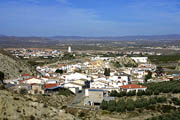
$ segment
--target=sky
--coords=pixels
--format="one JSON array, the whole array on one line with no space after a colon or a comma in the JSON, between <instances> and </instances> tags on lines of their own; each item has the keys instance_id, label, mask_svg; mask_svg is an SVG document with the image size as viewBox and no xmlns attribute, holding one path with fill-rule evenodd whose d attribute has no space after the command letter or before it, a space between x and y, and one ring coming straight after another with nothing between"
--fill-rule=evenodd
<instances>
[{"instance_id":1,"label":"sky","mask_svg":"<svg viewBox=\"0 0 180 120\"><path fill-rule=\"evenodd\" d=\"M180 0L0 0L0 35L26 36L115 36L138 35L153 35L176 34L180 34Z\"/></svg>"}]
</instances>

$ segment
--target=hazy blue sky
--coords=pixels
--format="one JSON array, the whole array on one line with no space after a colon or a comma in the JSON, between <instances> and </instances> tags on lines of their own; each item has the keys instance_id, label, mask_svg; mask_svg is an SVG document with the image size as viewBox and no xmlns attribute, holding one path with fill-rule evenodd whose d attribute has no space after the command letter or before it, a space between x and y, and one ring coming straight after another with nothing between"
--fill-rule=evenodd
<instances>
[{"instance_id":1,"label":"hazy blue sky","mask_svg":"<svg viewBox=\"0 0 180 120\"><path fill-rule=\"evenodd\" d=\"M180 34L180 0L0 0L0 34L10 35L27 36L52 36L56 35L77 36L112 36L135 35L170 34Z\"/></svg>"}]
</instances>

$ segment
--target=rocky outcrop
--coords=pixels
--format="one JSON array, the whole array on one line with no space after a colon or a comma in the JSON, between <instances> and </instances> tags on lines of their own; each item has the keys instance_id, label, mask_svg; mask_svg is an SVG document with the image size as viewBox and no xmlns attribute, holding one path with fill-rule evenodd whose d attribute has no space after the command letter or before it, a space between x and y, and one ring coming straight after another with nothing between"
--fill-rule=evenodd
<instances>
[{"instance_id":1,"label":"rocky outcrop","mask_svg":"<svg viewBox=\"0 0 180 120\"><path fill-rule=\"evenodd\" d=\"M121 58L117 58L114 63L115 66L118 67L134 67L138 65L134 60L129 57L119 57Z\"/></svg>"},{"instance_id":2,"label":"rocky outcrop","mask_svg":"<svg viewBox=\"0 0 180 120\"><path fill-rule=\"evenodd\" d=\"M10 79L17 78L20 74L20 70L22 70L22 73L26 73L30 74L34 73L31 71L33 71L31 67L23 61L10 55L10 54L5 51L1 49L0 50L0 71L2 71L5 75L5 79Z\"/></svg>"},{"instance_id":3,"label":"rocky outcrop","mask_svg":"<svg viewBox=\"0 0 180 120\"><path fill-rule=\"evenodd\" d=\"M30 95L21 95L4 90L0 90L0 119L17 120L34 120L38 119L45 120L75 120L76 118L72 115L65 112L61 107L62 107L67 104L71 97L67 97L59 95L53 95L49 96L37 95L34 96Z\"/></svg>"}]
</instances>

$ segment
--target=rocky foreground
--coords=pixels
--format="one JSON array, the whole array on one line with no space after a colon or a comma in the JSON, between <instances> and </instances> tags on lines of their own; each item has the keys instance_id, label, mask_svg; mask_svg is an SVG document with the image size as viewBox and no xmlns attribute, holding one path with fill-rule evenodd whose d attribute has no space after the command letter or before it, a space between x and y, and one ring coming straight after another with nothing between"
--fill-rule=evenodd
<instances>
[{"instance_id":1,"label":"rocky foreground","mask_svg":"<svg viewBox=\"0 0 180 120\"><path fill-rule=\"evenodd\" d=\"M22 95L18 94L5 90L0 90L0 119L13 120L72 120L77 119L72 115L67 113L61 108L64 106L68 104L68 102L70 102L72 96L68 97L67 97L60 95L43 96L41 95Z\"/></svg>"},{"instance_id":2,"label":"rocky foreground","mask_svg":"<svg viewBox=\"0 0 180 120\"><path fill-rule=\"evenodd\" d=\"M70 104L74 98L73 94L71 97L71 95L67 97L62 95L48 95L50 96L44 95L23 95L19 94L6 90L0 90L0 120L126 120L142 120L156 116L160 115L161 113L156 111L156 112L149 110L141 109L143 110L122 113L112 112L105 111L91 107L77 106L73 106Z\"/></svg>"}]
</instances>

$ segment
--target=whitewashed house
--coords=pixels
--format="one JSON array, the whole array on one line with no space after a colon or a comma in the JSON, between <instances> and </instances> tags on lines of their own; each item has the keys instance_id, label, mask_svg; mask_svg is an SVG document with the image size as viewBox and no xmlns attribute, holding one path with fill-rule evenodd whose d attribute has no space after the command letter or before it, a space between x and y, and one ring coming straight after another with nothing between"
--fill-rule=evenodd
<instances>
[{"instance_id":1,"label":"whitewashed house","mask_svg":"<svg viewBox=\"0 0 180 120\"><path fill-rule=\"evenodd\" d=\"M106 82L102 80L98 80L98 81L91 82L90 84L90 88L105 88L109 86L108 82Z\"/></svg>"},{"instance_id":2,"label":"whitewashed house","mask_svg":"<svg viewBox=\"0 0 180 120\"><path fill-rule=\"evenodd\" d=\"M45 81L37 78L31 78L23 81L25 82L23 83L30 84L43 84L44 82Z\"/></svg>"},{"instance_id":3,"label":"whitewashed house","mask_svg":"<svg viewBox=\"0 0 180 120\"><path fill-rule=\"evenodd\" d=\"M82 79L91 80L91 79L88 75L79 73L73 73L69 75L65 75L65 79L66 81L70 81Z\"/></svg>"},{"instance_id":4,"label":"whitewashed house","mask_svg":"<svg viewBox=\"0 0 180 120\"><path fill-rule=\"evenodd\" d=\"M64 86L66 88L78 88L79 90L83 90L81 89L85 86L82 84L75 83L73 82L68 82L70 83L65 83Z\"/></svg>"}]
</instances>

